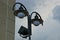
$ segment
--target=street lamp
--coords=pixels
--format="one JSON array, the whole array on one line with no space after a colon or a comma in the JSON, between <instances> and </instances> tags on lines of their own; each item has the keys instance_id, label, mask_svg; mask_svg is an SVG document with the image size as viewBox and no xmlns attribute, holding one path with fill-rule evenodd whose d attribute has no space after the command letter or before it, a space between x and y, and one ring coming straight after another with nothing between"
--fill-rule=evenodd
<instances>
[{"instance_id":1,"label":"street lamp","mask_svg":"<svg viewBox=\"0 0 60 40\"><path fill-rule=\"evenodd\" d=\"M43 21L41 17L37 12L33 12L32 12L30 16L29 13L25 7L22 3L17 2L17 3L16 2L13 6L14 14L16 16L20 18L24 18L26 15L28 18L27 17L28 21L28 28L26 28L23 26L22 25L18 32L19 33L21 37L25 38L29 37L29 40L31 40L31 34L32 36L31 28L32 30L31 25L32 24L36 25L34 26L39 26L39 24L42 24L43 26ZM16 3L17 5L18 3L20 6L18 10L15 10ZM33 13L35 13L36 14L34 18L32 20L32 17Z\"/></svg>"},{"instance_id":2,"label":"street lamp","mask_svg":"<svg viewBox=\"0 0 60 40\"><path fill-rule=\"evenodd\" d=\"M37 25L42 24L43 26L43 21L40 15L36 12L32 12L31 15L34 13L36 13L35 17L34 18L33 20L32 18L32 24L36 25L34 26L39 26Z\"/></svg>"},{"instance_id":3,"label":"street lamp","mask_svg":"<svg viewBox=\"0 0 60 40\"><path fill-rule=\"evenodd\" d=\"M18 2L17 3L16 2L13 6L14 15L20 18L22 18L29 15L27 10L24 5ZM19 10L15 10L15 8L16 4L19 4L20 5Z\"/></svg>"}]
</instances>

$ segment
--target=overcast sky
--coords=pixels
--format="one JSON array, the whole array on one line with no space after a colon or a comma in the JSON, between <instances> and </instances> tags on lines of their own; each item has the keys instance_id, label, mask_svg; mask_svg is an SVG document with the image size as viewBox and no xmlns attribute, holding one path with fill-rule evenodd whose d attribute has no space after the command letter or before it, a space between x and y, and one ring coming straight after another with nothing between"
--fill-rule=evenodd
<instances>
[{"instance_id":1,"label":"overcast sky","mask_svg":"<svg viewBox=\"0 0 60 40\"><path fill-rule=\"evenodd\" d=\"M41 16L44 21L44 25L42 26L43 25L36 26L32 25L32 40L60 40L60 0L16 0L16 2L20 2L20 3L24 4L30 14L31 13L34 11L38 12ZM15 40L27 40L29 39L25 39L19 36L18 31L21 25L25 26L23 27L28 27L27 24L28 24L27 21L27 17L22 18L24 19L17 18L19 17L16 17L15 22ZM17 10L18 8L20 6L17 6Z\"/></svg>"}]
</instances>

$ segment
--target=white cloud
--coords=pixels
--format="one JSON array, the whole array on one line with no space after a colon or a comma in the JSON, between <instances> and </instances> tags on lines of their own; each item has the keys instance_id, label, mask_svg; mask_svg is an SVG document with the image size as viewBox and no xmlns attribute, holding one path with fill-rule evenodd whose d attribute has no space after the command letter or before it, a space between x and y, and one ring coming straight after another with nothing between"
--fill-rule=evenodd
<instances>
[{"instance_id":1,"label":"white cloud","mask_svg":"<svg viewBox=\"0 0 60 40\"><path fill-rule=\"evenodd\" d=\"M53 10L53 18L59 21L60 21L60 5L56 5L56 6Z\"/></svg>"}]
</instances>

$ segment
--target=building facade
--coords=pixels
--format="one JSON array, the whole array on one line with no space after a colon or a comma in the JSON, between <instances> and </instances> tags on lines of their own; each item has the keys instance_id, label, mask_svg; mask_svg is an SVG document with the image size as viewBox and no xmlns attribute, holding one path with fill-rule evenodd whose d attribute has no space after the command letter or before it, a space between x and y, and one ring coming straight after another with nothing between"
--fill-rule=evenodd
<instances>
[{"instance_id":1,"label":"building facade","mask_svg":"<svg viewBox=\"0 0 60 40\"><path fill-rule=\"evenodd\" d=\"M12 8L14 3L15 3L15 0L0 0L0 40L14 40L15 30L15 17L14 17Z\"/></svg>"}]
</instances>

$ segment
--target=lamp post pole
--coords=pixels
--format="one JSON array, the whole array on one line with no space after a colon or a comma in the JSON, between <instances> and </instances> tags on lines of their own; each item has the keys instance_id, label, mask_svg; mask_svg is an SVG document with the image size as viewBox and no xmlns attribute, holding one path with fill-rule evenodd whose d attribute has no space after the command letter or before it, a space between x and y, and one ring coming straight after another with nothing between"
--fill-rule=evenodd
<instances>
[{"instance_id":1,"label":"lamp post pole","mask_svg":"<svg viewBox=\"0 0 60 40\"><path fill-rule=\"evenodd\" d=\"M29 40L31 40L31 15L28 15L28 26L29 36Z\"/></svg>"}]
</instances>

